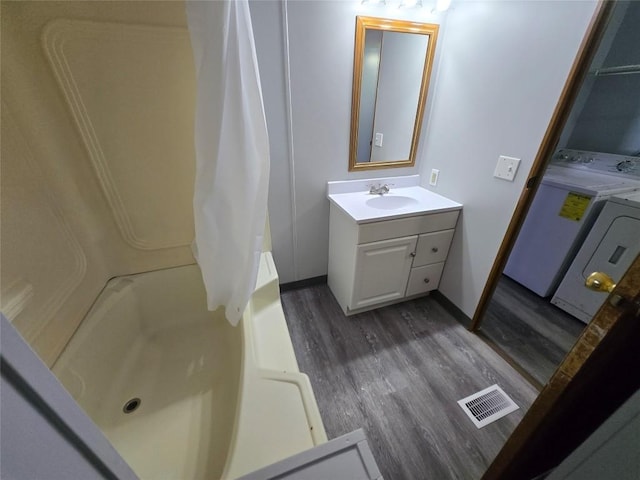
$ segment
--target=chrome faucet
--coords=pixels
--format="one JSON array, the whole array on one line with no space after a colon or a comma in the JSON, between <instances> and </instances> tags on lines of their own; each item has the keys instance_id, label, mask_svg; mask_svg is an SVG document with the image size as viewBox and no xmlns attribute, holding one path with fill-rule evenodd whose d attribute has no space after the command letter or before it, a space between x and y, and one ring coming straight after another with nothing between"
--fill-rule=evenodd
<instances>
[{"instance_id":1,"label":"chrome faucet","mask_svg":"<svg viewBox=\"0 0 640 480\"><path fill-rule=\"evenodd\" d=\"M370 189L369 194L374 194L383 195L390 192L389 185L391 184L383 184L377 183L379 184L374 184L370 185Z\"/></svg>"}]
</instances>

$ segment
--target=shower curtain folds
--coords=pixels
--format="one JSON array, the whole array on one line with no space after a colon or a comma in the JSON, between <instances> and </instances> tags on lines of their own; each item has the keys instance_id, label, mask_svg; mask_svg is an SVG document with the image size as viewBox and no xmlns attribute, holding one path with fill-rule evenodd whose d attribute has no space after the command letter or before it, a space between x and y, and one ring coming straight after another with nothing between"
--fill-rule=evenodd
<instances>
[{"instance_id":1,"label":"shower curtain folds","mask_svg":"<svg viewBox=\"0 0 640 480\"><path fill-rule=\"evenodd\" d=\"M195 1L189 0L186 9L197 75L197 100L195 125L196 171L194 202L195 229L194 254L200 266L207 293L208 309L213 310L224 304L227 320L234 325L238 323L255 287L266 220L269 171L269 143L248 1L244 0L234 1Z\"/></svg>"}]
</instances>

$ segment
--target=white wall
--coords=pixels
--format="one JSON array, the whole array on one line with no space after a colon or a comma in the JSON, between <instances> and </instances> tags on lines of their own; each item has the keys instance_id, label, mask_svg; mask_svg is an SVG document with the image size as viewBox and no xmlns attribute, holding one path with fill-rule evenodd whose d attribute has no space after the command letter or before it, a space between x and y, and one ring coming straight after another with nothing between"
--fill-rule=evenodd
<instances>
[{"instance_id":1,"label":"white wall","mask_svg":"<svg viewBox=\"0 0 640 480\"><path fill-rule=\"evenodd\" d=\"M422 173L425 182L431 168L440 168L440 183L433 190L466 204L440 290L469 316L473 314L506 228L568 73L595 8L595 2L551 1L455 1L446 16L432 16L427 9L405 11L388 7L366 7L355 1L310 1L296 0L279 5L275 2L255 2L251 5L265 98L272 149L271 189L269 202L276 262L282 283L323 275L327 273L328 209L326 181ZM355 15L402 18L441 24L416 168L348 173L348 157ZM520 171L514 184L492 178L493 171L499 154L522 158ZM286 78L287 51L280 42L288 40L290 77ZM291 141L291 152L282 146ZM285 114L290 106L291 124ZM286 29L281 40L279 27Z\"/></svg>"},{"instance_id":2,"label":"white wall","mask_svg":"<svg viewBox=\"0 0 640 480\"><path fill-rule=\"evenodd\" d=\"M595 8L594 1L542 1L530 2L460 1L454 3L447 16L447 27L441 39L441 61L435 87L432 117L424 141L421 171L424 186L461 203L464 207L439 290L468 316L473 315L499 247L568 74ZM497 158L502 154L521 158L520 169L513 183L493 178ZM428 174L433 167L441 170L437 187L427 186Z\"/></svg>"},{"instance_id":3,"label":"white wall","mask_svg":"<svg viewBox=\"0 0 640 480\"><path fill-rule=\"evenodd\" d=\"M261 81L270 145L270 184L268 205L272 240L272 251L282 283L294 280L294 269L292 215L293 210L289 150L290 138L288 126L284 45L283 11L281 2L273 0L250 1L250 8Z\"/></svg>"},{"instance_id":4,"label":"white wall","mask_svg":"<svg viewBox=\"0 0 640 480\"><path fill-rule=\"evenodd\" d=\"M572 131L567 132L568 139L565 144L568 148L582 149L594 151L634 155L640 152L640 74L628 75L588 76L589 80L583 90L587 90L582 107L576 116ZM640 64L640 30L638 26L640 19L640 2L621 2L617 7L617 14L625 14L606 53L606 58L591 68L606 68ZM608 31L617 30L609 26Z\"/></svg>"},{"instance_id":5,"label":"white wall","mask_svg":"<svg viewBox=\"0 0 640 480\"><path fill-rule=\"evenodd\" d=\"M356 14L413 20L441 24L442 18L426 9L416 10L401 10L396 7L372 6L361 5L358 1L321 1L287 1L285 6L288 17L293 151L293 190L295 202L292 224L294 253L290 258L276 258L282 282L298 280L327 274L328 246L329 203L326 197L326 181L413 174L418 172L418 167L352 173L348 172L353 56ZM294 277L287 277L281 273L293 269ZM281 176L290 174L282 170Z\"/></svg>"}]
</instances>

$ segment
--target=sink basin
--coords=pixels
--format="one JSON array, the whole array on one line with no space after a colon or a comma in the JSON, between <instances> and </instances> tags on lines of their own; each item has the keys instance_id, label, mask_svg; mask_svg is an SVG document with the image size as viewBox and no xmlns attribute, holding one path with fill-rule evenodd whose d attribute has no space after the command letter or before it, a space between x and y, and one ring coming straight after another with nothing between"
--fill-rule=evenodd
<instances>
[{"instance_id":1,"label":"sink basin","mask_svg":"<svg viewBox=\"0 0 640 480\"><path fill-rule=\"evenodd\" d=\"M387 220L433 213L438 213L461 209L462 205L417 185L403 185L403 176L395 178L361 180L328 182L328 196L332 208L338 208L358 224ZM394 186L389 193L382 195L369 194L369 188L373 182L392 183ZM407 177L418 183L418 177Z\"/></svg>"},{"instance_id":2,"label":"sink basin","mask_svg":"<svg viewBox=\"0 0 640 480\"><path fill-rule=\"evenodd\" d=\"M385 195L387 196L378 196L368 199L365 203L370 207L383 210L393 210L402 208L408 206L412 204L416 204L419 202L417 200L411 197L403 196Z\"/></svg>"}]
</instances>

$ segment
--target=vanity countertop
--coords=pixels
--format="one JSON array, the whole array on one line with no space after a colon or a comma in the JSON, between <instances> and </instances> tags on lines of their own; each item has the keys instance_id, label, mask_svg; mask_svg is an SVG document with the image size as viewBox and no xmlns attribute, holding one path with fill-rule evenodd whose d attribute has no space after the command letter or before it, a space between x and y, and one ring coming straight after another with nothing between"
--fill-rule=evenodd
<instances>
[{"instance_id":1,"label":"vanity countertop","mask_svg":"<svg viewBox=\"0 0 640 480\"><path fill-rule=\"evenodd\" d=\"M462 209L462 204L458 203L417 185L409 186L390 187L390 192L383 195L369 193L368 189L348 192L332 193L336 189L329 188L328 200L339 208L352 218L356 223L360 224L420 215L458 210ZM379 180L373 181L380 184Z\"/></svg>"}]
</instances>

